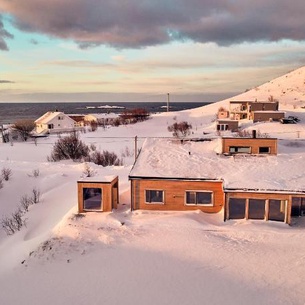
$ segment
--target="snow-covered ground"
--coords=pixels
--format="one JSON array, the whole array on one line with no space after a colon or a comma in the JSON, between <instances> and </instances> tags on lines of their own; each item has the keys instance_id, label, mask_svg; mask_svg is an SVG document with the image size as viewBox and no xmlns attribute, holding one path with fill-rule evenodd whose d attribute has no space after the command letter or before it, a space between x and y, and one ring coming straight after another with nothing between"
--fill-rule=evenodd
<instances>
[{"instance_id":1,"label":"snow-covered ground","mask_svg":"<svg viewBox=\"0 0 305 305\"><path fill-rule=\"evenodd\" d=\"M304 304L303 283L305 279L305 220L300 219L292 226L274 222L252 221L223 221L222 213L209 215L198 211L182 212L138 211L130 212L130 197L128 176L133 164L134 137L138 136L139 148L146 137L171 137L166 127L176 121L186 120L193 125L192 137L215 137L215 114L220 106L227 106L227 100L200 108L179 112L156 114L148 121L132 125L107 128L81 134L82 140L87 144L95 144L98 150L115 151L119 157L124 156L124 166L104 168L90 163L91 168L101 175L118 175L120 180L120 207L112 213L88 213L83 217L77 216L77 180L83 176L84 164L70 161L51 162L46 161L57 138L55 135L39 139L36 146L34 142L0 144L0 169L9 167L12 171L11 180L3 182L3 187L0 191L0 218L13 213L20 205L20 199L26 195L30 196L34 187L41 192L41 203L31 205L25 216L26 226L12 236L6 236L4 231L0 229L0 304L10 305L21 304L231 304ZM257 93L265 92L265 96L256 95L258 100L266 99L271 95L280 100L280 109L301 119L299 124L285 125L275 122L251 124L245 121L244 128L255 129L281 139L278 157L267 157L266 167L259 161L252 163L252 176L259 183L266 181L272 185L271 174L282 176L280 182L285 185L304 189L304 181L305 129L305 109L301 108L301 98L304 93L305 68L304 68L246 93L234 99L251 99ZM247 177L240 174L247 167L240 161L238 173L234 181L234 187L241 186ZM214 161L217 140L205 144L210 156ZM225 160L221 159L216 166L226 168ZM277 172L275 164L281 162L281 172ZM194 147L187 147L193 150L196 158L199 153ZM290 97L294 93L286 88L295 88L295 97ZM165 158L166 148L159 159ZM229 169L234 169L234 164L229 164ZM34 170L40 174L35 178ZM298 175L292 174L298 168Z\"/></svg>"}]
</instances>

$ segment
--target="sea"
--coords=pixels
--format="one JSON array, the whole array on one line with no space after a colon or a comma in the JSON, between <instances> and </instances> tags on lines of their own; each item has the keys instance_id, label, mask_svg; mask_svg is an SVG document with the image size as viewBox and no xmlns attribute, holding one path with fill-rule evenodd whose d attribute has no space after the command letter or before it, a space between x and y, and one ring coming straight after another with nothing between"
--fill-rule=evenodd
<instances>
[{"instance_id":1,"label":"sea","mask_svg":"<svg viewBox=\"0 0 305 305\"><path fill-rule=\"evenodd\" d=\"M100 113L121 113L124 111L139 108L144 108L150 113L167 112L167 105L163 102L149 102L145 103L135 102L104 103L90 102L84 102L42 103L36 102L34 103L0 103L0 125L5 124L12 124L18 120L23 119L27 119L36 120L45 113L49 111L58 111L63 112L66 114L77 114ZM170 102L170 111L177 111L196 108L209 104L211 102Z\"/></svg>"}]
</instances>

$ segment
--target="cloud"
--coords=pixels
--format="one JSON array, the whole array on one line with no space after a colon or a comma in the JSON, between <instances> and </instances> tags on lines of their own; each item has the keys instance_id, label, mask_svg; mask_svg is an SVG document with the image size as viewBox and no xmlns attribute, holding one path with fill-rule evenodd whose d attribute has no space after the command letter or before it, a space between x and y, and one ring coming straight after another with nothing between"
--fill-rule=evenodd
<instances>
[{"instance_id":1,"label":"cloud","mask_svg":"<svg viewBox=\"0 0 305 305\"><path fill-rule=\"evenodd\" d=\"M8 84L15 83L15 82L7 80L0 80L0 84Z\"/></svg>"},{"instance_id":2,"label":"cloud","mask_svg":"<svg viewBox=\"0 0 305 305\"><path fill-rule=\"evenodd\" d=\"M49 1L33 0L21 1L1 0L0 10L10 14L15 18L15 22L19 29L31 32L38 32L64 39L72 39L83 49L103 44L119 48L138 48L169 43L175 40L192 40L198 42L214 42L220 45L229 45L243 42L266 41L276 41L284 39L299 40L305 40L305 21L304 17L305 9L303 1L295 0L291 3L286 0L192 0L159 0L149 1L127 0L123 1L103 0L57 0Z\"/></svg>"},{"instance_id":3,"label":"cloud","mask_svg":"<svg viewBox=\"0 0 305 305\"><path fill-rule=\"evenodd\" d=\"M8 47L6 42L5 39L8 38L13 38L13 35L12 35L7 31L4 29L4 23L3 25L1 14L0 16L0 50L7 51L8 51ZM1 10L1 6L0 8Z\"/></svg>"}]
</instances>

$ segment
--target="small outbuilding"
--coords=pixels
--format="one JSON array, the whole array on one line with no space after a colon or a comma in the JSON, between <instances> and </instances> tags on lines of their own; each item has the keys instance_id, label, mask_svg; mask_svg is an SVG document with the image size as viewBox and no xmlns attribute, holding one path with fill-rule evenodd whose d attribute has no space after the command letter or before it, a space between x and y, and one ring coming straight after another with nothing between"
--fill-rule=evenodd
<instances>
[{"instance_id":1,"label":"small outbuilding","mask_svg":"<svg viewBox=\"0 0 305 305\"><path fill-rule=\"evenodd\" d=\"M238 130L239 125L239 121L238 120L222 119L218 119L216 125L217 132L218 131L225 131L230 130L228 131L233 131L233 132Z\"/></svg>"},{"instance_id":2,"label":"small outbuilding","mask_svg":"<svg viewBox=\"0 0 305 305\"><path fill-rule=\"evenodd\" d=\"M91 211L98 212L109 212L117 208L119 201L119 195L118 176L105 176L103 177L89 177L83 178L77 181L78 189L78 209L79 213L87 212Z\"/></svg>"},{"instance_id":3,"label":"small outbuilding","mask_svg":"<svg viewBox=\"0 0 305 305\"><path fill-rule=\"evenodd\" d=\"M260 138L252 137L254 138L244 137L222 137L222 154L232 155L237 154L252 154L256 155L261 154L273 155L277 155L277 138Z\"/></svg>"}]
</instances>

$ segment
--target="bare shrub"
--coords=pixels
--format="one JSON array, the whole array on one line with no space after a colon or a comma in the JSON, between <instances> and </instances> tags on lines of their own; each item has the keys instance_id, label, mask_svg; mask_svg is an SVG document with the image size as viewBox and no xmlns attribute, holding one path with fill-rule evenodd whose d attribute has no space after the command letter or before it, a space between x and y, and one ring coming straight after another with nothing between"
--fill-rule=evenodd
<instances>
[{"instance_id":1,"label":"bare shrub","mask_svg":"<svg viewBox=\"0 0 305 305\"><path fill-rule=\"evenodd\" d=\"M121 121L120 118L116 118L113 122L113 126L117 127L121 125Z\"/></svg>"},{"instance_id":2,"label":"bare shrub","mask_svg":"<svg viewBox=\"0 0 305 305\"><path fill-rule=\"evenodd\" d=\"M236 137L246 138L250 138L253 137L253 131L245 130L238 130L236 134ZM265 133L262 133L258 130L255 134L256 137L259 138L268 138L270 137L269 134Z\"/></svg>"},{"instance_id":3,"label":"bare shrub","mask_svg":"<svg viewBox=\"0 0 305 305\"><path fill-rule=\"evenodd\" d=\"M39 169L34 169L33 172L33 177L37 178L40 174L40 173Z\"/></svg>"},{"instance_id":4,"label":"bare shrub","mask_svg":"<svg viewBox=\"0 0 305 305\"><path fill-rule=\"evenodd\" d=\"M33 202L32 198L30 198L26 195L22 196L24 197L21 197L20 201L21 207L22 208L24 212L28 212L29 208L30 205L34 203Z\"/></svg>"},{"instance_id":5,"label":"bare shrub","mask_svg":"<svg viewBox=\"0 0 305 305\"><path fill-rule=\"evenodd\" d=\"M76 133L71 134L71 135L61 138L55 143L52 151L50 157L48 157L49 162L50 161L58 161L67 159L78 160L82 159L83 158L88 157L89 153L89 148L86 144L81 141Z\"/></svg>"},{"instance_id":6,"label":"bare shrub","mask_svg":"<svg viewBox=\"0 0 305 305\"><path fill-rule=\"evenodd\" d=\"M32 201L35 205L36 204L40 202L40 190L37 188L33 188L32 191Z\"/></svg>"},{"instance_id":7,"label":"bare shrub","mask_svg":"<svg viewBox=\"0 0 305 305\"><path fill-rule=\"evenodd\" d=\"M132 123L130 124L136 123L142 121L144 121L148 119L150 115L148 111L146 109L142 108L137 108L135 109L129 110L125 110L120 116L124 124Z\"/></svg>"},{"instance_id":8,"label":"bare shrub","mask_svg":"<svg viewBox=\"0 0 305 305\"><path fill-rule=\"evenodd\" d=\"M172 132L174 136L178 138L180 137L184 137L190 134L190 129L192 129L192 125L185 121L181 122L176 122L172 125L168 126L168 131Z\"/></svg>"},{"instance_id":9,"label":"bare shrub","mask_svg":"<svg viewBox=\"0 0 305 305\"><path fill-rule=\"evenodd\" d=\"M3 228L7 235L13 235L16 231L20 231L21 228L25 225L26 225L26 221L22 219L22 213L21 209L18 209L16 212L12 213L11 217L5 217L1 219L1 227Z\"/></svg>"},{"instance_id":10,"label":"bare shrub","mask_svg":"<svg viewBox=\"0 0 305 305\"><path fill-rule=\"evenodd\" d=\"M90 150L92 151L96 151L96 145L92 143L90 145Z\"/></svg>"},{"instance_id":11,"label":"bare shrub","mask_svg":"<svg viewBox=\"0 0 305 305\"><path fill-rule=\"evenodd\" d=\"M123 164L123 163L114 152L105 151L101 152L103 153L96 151L95 152L91 154L90 159L93 163L103 166L103 167L115 165L113 166L119 166Z\"/></svg>"},{"instance_id":12,"label":"bare shrub","mask_svg":"<svg viewBox=\"0 0 305 305\"><path fill-rule=\"evenodd\" d=\"M134 152L130 150L128 146L124 147L126 148L121 152L121 157L123 158L128 157L132 157L134 156Z\"/></svg>"},{"instance_id":13,"label":"bare shrub","mask_svg":"<svg viewBox=\"0 0 305 305\"><path fill-rule=\"evenodd\" d=\"M12 219L15 225L16 230L19 231L20 231L20 230L23 226L24 224L25 226L25 220L22 219L22 214L23 214L21 210L19 209L13 213L12 214Z\"/></svg>"},{"instance_id":14,"label":"bare shrub","mask_svg":"<svg viewBox=\"0 0 305 305\"><path fill-rule=\"evenodd\" d=\"M6 233L8 235L12 235L16 232L16 228L14 222L12 218L8 218L7 216L1 219L1 226Z\"/></svg>"},{"instance_id":15,"label":"bare shrub","mask_svg":"<svg viewBox=\"0 0 305 305\"><path fill-rule=\"evenodd\" d=\"M84 167L83 174L87 177L93 177L94 175L94 170L86 163L85 162Z\"/></svg>"},{"instance_id":16,"label":"bare shrub","mask_svg":"<svg viewBox=\"0 0 305 305\"><path fill-rule=\"evenodd\" d=\"M3 179L6 181L10 180L10 179L12 175L12 170L9 168L3 168L1 172L2 174Z\"/></svg>"},{"instance_id":17,"label":"bare shrub","mask_svg":"<svg viewBox=\"0 0 305 305\"><path fill-rule=\"evenodd\" d=\"M3 188L3 181L0 177L0 189Z\"/></svg>"},{"instance_id":18,"label":"bare shrub","mask_svg":"<svg viewBox=\"0 0 305 305\"><path fill-rule=\"evenodd\" d=\"M25 119L16 121L13 126L14 130L16 130L18 134L23 141L28 141L26 140L30 137L30 133L34 130L35 126L35 122L32 120Z\"/></svg>"}]
</instances>

